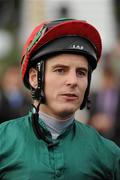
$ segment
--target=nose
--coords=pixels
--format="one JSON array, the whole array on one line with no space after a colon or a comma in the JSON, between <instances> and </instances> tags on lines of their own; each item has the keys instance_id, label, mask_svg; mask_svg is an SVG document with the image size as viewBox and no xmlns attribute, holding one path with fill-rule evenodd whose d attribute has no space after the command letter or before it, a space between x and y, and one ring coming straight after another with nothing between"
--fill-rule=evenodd
<instances>
[{"instance_id":1,"label":"nose","mask_svg":"<svg viewBox=\"0 0 120 180\"><path fill-rule=\"evenodd\" d=\"M66 79L66 84L72 87L78 86L77 85L78 80L77 77L76 72L69 72Z\"/></svg>"}]
</instances>

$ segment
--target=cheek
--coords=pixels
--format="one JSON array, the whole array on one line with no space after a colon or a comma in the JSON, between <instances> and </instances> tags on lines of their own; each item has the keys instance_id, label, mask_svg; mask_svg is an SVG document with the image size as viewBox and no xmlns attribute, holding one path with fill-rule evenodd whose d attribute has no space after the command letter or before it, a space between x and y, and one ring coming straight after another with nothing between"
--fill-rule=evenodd
<instances>
[{"instance_id":1,"label":"cheek","mask_svg":"<svg viewBox=\"0 0 120 180\"><path fill-rule=\"evenodd\" d=\"M84 81L80 83L80 87L79 85L80 90L82 90L83 94L85 92L88 85L88 80L86 78Z\"/></svg>"},{"instance_id":2,"label":"cheek","mask_svg":"<svg viewBox=\"0 0 120 180\"><path fill-rule=\"evenodd\" d=\"M85 91L88 85L88 79L86 79L84 89L85 87Z\"/></svg>"},{"instance_id":3,"label":"cheek","mask_svg":"<svg viewBox=\"0 0 120 180\"><path fill-rule=\"evenodd\" d=\"M45 82L44 89L46 98L50 98L54 96L55 96L56 92L58 88L58 82L57 84L58 80L56 81L57 80L51 77L53 76L48 76L50 77L46 77Z\"/></svg>"}]
</instances>

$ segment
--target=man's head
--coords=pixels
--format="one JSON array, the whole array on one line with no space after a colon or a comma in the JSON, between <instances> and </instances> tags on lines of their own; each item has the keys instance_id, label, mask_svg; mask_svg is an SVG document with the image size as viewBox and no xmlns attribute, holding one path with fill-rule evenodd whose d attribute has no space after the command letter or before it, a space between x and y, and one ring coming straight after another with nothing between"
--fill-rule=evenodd
<instances>
[{"instance_id":1,"label":"man's head","mask_svg":"<svg viewBox=\"0 0 120 180\"><path fill-rule=\"evenodd\" d=\"M45 76L44 91L46 100L44 104L41 104L40 109L44 112L48 114L57 118L62 116L62 118L71 116L80 106L80 105L83 101L85 92L88 85L88 63L87 59L83 56L76 54L61 54L54 56L50 57L46 60L45 69ZM37 72L38 71L33 68L31 68L29 72L29 80L32 87L36 88L37 86Z\"/></svg>"},{"instance_id":2,"label":"man's head","mask_svg":"<svg viewBox=\"0 0 120 180\"><path fill-rule=\"evenodd\" d=\"M86 22L72 19L62 19L41 24L33 31L24 47L23 51L22 60L22 76L24 83L27 88L32 89L33 95L34 98L42 101L42 103L46 103L46 86L47 78L46 80L47 72L47 68L49 61L52 62L51 58L55 60L59 59L61 63L63 58L65 63L69 60L65 60L66 59L73 59L74 63L76 62L76 56L79 60L84 59L84 63L88 63L86 68L88 69L87 76L87 86L85 89L84 95L82 101L83 102L79 101L81 109L84 108L88 97L91 77L91 73L96 67L101 55L101 48L102 50L101 40L100 36L97 30L91 25ZM36 68L37 76L37 81L36 86L32 86L29 76L32 67ZM78 67L81 65L79 63Z\"/></svg>"}]
</instances>

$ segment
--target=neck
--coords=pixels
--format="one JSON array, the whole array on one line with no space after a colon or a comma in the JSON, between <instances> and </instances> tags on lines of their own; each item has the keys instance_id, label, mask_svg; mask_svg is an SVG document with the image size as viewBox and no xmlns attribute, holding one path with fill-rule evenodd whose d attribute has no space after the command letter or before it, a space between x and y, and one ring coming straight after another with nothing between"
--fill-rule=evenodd
<instances>
[{"instance_id":1,"label":"neck","mask_svg":"<svg viewBox=\"0 0 120 180\"><path fill-rule=\"evenodd\" d=\"M47 129L49 130L51 134L53 139L56 139L71 123L72 125L72 123L74 120L74 116L72 116L68 118L63 120L64 119L59 120L61 119L56 119L56 118L49 115L40 111L39 114L40 119L42 119L42 120L46 125Z\"/></svg>"}]
</instances>

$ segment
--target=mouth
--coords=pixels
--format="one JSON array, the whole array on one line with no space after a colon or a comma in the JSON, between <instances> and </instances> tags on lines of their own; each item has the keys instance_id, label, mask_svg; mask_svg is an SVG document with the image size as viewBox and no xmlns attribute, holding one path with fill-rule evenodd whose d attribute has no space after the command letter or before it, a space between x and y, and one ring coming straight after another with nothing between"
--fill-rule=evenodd
<instances>
[{"instance_id":1,"label":"mouth","mask_svg":"<svg viewBox=\"0 0 120 180\"><path fill-rule=\"evenodd\" d=\"M78 99L78 96L76 94L72 93L64 93L66 94L62 94L62 97L66 99L67 100L74 100Z\"/></svg>"}]
</instances>

